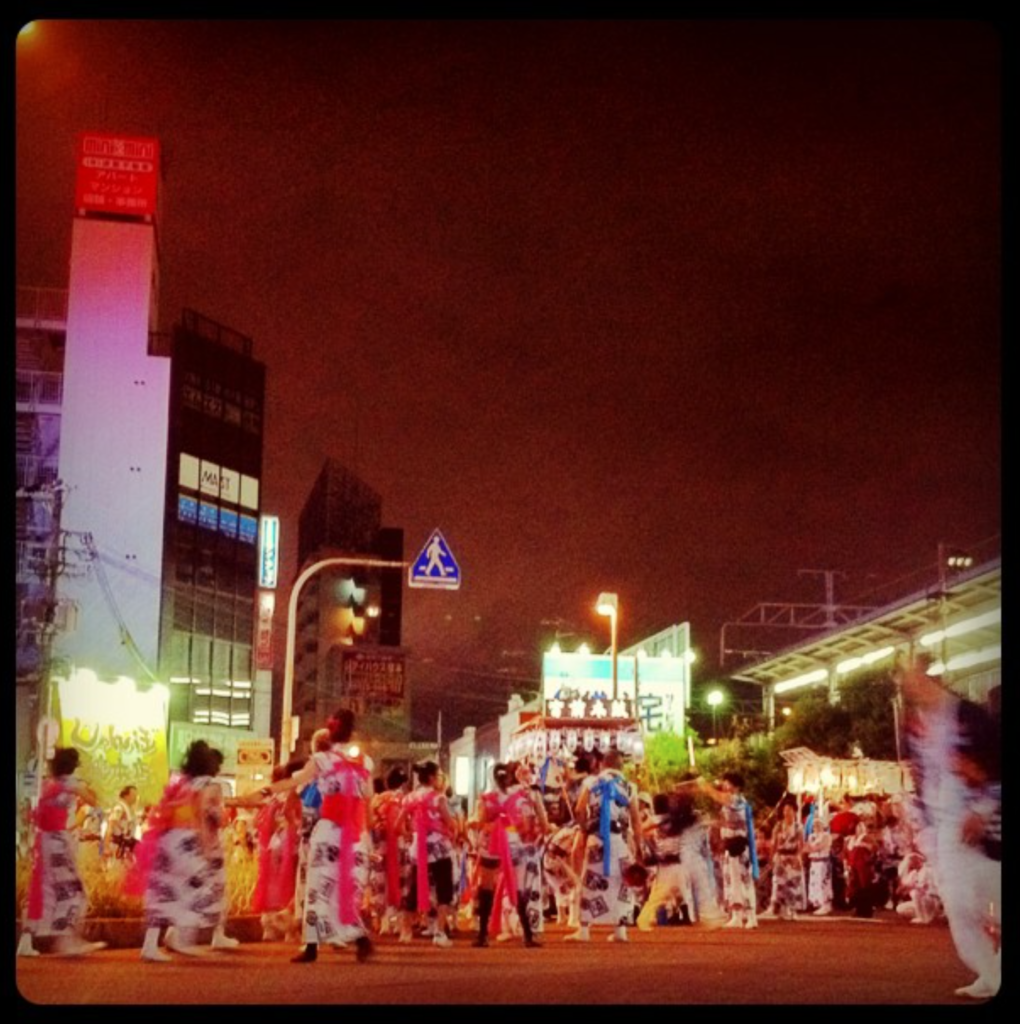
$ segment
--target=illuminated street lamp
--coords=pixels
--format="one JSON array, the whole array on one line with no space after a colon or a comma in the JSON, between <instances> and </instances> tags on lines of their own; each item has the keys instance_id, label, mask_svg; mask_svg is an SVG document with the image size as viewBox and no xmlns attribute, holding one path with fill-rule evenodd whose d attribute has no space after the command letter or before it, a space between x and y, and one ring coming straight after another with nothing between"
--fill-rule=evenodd
<instances>
[{"instance_id":1,"label":"illuminated street lamp","mask_svg":"<svg viewBox=\"0 0 1020 1024\"><path fill-rule=\"evenodd\" d=\"M712 710L713 736L713 744L717 743L717 732L716 728L717 716L717 708L723 703L725 698L723 692L719 690L712 690L707 695L706 700Z\"/></svg>"},{"instance_id":2,"label":"illuminated street lamp","mask_svg":"<svg viewBox=\"0 0 1020 1024\"><path fill-rule=\"evenodd\" d=\"M611 625L611 653L612 675L612 700L618 699L617 684L618 671L617 666L617 631L618 609L618 595L614 593L601 593L598 598L596 608L597 613L609 617Z\"/></svg>"}]
</instances>

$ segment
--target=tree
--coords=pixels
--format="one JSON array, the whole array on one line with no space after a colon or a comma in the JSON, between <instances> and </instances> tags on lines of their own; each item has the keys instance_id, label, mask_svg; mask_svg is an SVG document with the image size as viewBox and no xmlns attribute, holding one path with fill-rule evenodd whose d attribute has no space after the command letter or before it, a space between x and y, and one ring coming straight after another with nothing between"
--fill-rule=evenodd
<instances>
[{"instance_id":1,"label":"tree","mask_svg":"<svg viewBox=\"0 0 1020 1024\"><path fill-rule=\"evenodd\" d=\"M840 686L840 703L830 704L826 689L807 692L797 700L787 721L774 733L780 750L803 746L819 754L840 758L851 757L856 744L865 756L877 760L896 759L895 728L892 703L896 690L889 670L883 669L856 677Z\"/></svg>"}]
</instances>

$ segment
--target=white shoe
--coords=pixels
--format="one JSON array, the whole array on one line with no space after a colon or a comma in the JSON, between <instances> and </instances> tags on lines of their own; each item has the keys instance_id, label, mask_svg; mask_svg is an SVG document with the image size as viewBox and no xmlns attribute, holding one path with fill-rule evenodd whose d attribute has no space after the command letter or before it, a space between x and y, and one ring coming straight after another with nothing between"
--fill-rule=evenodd
<instances>
[{"instance_id":1,"label":"white shoe","mask_svg":"<svg viewBox=\"0 0 1020 1024\"><path fill-rule=\"evenodd\" d=\"M955 994L961 996L965 996L977 999L991 998L997 994L999 988L979 977L971 985L959 988L955 990Z\"/></svg>"},{"instance_id":2,"label":"white shoe","mask_svg":"<svg viewBox=\"0 0 1020 1024\"><path fill-rule=\"evenodd\" d=\"M723 927L726 928L739 928L743 927L743 923L739 915L734 914L731 917Z\"/></svg>"},{"instance_id":3,"label":"white shoe","mask_svg":"<svg viewBox=\"0 0 1020 1024\"><path fill-rule=\"evenodd\" d=\"M607 937L607 941L611 942L622 943L630 942L626 932L624 932L622 934L614 932Z\"/></svg>"},{"instance_id":4,"label":"white shoe","mask_svg":"<svg viewBox=\"0 0 1020 1024\"><path fill-rule=\"evenodd\" d=\"M775 919L777 915L771 907L766 910L758 915L759 920L764 919Z\"/></svg>"},{"instance_id":5,"label":"white shoe","mask_svg":"<svg viewBox=\"0 0 1020 1024\"><path fill-rule=\"evenodd\" d=\"M452 940L445 934L441 931L437 931L432 940L434 945L443 948L451 948L454 944Z\"/></svg>"},{"instance_id":6,"label":"white shoe","mask_svg":"<svg viewBox=\"0 0 1020 1024\"><path fill-rule=\"evenodd\" d=\"M156 949L147 951L143 949L141 953L140 960L148 962L172 962L173 958L157 948Z\"/></svg>"},{"instance_id":7,"label":"white shoe","mask_svg":"<svg viewBox=\"0 0 1020 1024\"><path fill-rule=\"evenodd\" d=\"M751 916L746 919L743 925L744 929L749 930L758 928L758 921L755 916ZM792 920L794 918L788 918Z\"/></svg>"},{"instance_id":8,"label":"white shoe","mask_svg":"<svg viewBox=\"0 0 1020 1024\"><path fill-rule=\"evenodd\" d=\"M27 932L23 932L20 938L16 956L22 957L36 957L40 955L39 951L34 948L31 933Z\"/></svg>"},{"instance_id":9,"label":"white shoe","mask_svg":"<svg viewBox=\"0 0 1020 1024\"><path fill-rule=\"evenodd\" d=\"M563 941L571 941L586 942L590 941L590 936L584 929L579 929L578 931L568 934L563 937Z\"/></svg>"},{"instance_id":10,"label":"white shoe","mask_svg":"<svg viewBox=\"0 0 1020 1024\"><path fill-rule=\"evenodd\" d=\"M221 950L236 949L240 944L239 940L233 938L226 935L220 927L214 931L210 946L212 949Z\"/></svg>"},{"instance_id":11,"label":"white shoe","mask_svg":"<svg viewBox=\"0 0 1020 1024\"><path fill-rule=\"evenodd\" d=\"M831 915L832 911L831 906L822 906L813 911L813 916L826 916Z\"/></svg>"}]
</instances>

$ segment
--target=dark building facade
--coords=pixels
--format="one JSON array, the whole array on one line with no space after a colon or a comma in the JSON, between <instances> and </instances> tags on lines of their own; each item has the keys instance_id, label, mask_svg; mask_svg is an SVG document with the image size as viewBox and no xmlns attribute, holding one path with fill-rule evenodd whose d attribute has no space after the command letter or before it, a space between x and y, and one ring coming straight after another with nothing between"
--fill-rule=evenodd
<instances>
[{"instance_id":1,"label":"dark building facade","mask_svg":"<svg viewBox=\"0 0 1020 1024\"><path fill-rule=\"evenodd\" d=\"M410 721L405 656L400 648L403 569L353 565L324 569L310 578L302 590L297 610L293 713L301 717L299 739L305 741L339 706L348 706L358 714L361 732L383 743L407 741ZM327 460L311 491L299 519L298 551L300 567L328 556L399 562L403 559L403 529L382 526L382 503L378 493L336 460Z\"/></svg>"},{"instance_id":2,"label":"dark building facade","mask_svg":"<svg viewBox=\"0 0 1020 1024\"><path fill-rule=\"evenodd\" d=\"M258 562L258 540L262 470L265 367L251 356L252 340L188 309L172 333L163 583L160 628L160 675L171 682L170 721L250 729L253 725L253 640Z\"/></svg>"}]
</instances>

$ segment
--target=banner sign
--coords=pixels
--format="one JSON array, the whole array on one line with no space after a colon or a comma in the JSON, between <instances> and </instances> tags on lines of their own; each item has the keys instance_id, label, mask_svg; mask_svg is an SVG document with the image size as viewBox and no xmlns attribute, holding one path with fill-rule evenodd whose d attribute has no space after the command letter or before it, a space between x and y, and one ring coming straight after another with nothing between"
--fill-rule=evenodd
<instances>
[{"instance_id":1,"label":"banner sign","mask_svg":"<svg viewBox=\"0 0 1020 1024\"><path fill-rule=\"evenodd\" d=\"M236 762L238 767L264 768L271 772L273 767L275 746L273 738L243 738L237 742Z\"/></svg>"},{"instance_id":2,"label":"banner sign","mask_svg":"<svg viewBox=\"0 0 1020 1024\"><path fill-rule=\"evenodd\" d=\"M374 650L345 650L342 655L340 697L341 703L357 714L381 715L385 717L399 717L404 715L406 703L405 668L406 656L402 653Z\"/></svg>"},{"instance_id":3,"label":"banner sign","mask_svg":"<svg viewBox=\"0 0 1020 1024\"><path fill-rule=\"evenodd\" d=\"M88 132L79 136L76 182L75 206L78 211L109 213L148 218L156 213L159 155L159 141L154 138L131 137Z\"/></svg>"},{"instance_id":4,"label":"banner sign","mask_svg":"<svg viewBox=\"0 0 1020 1024\"><path fill-rule=\"evenodd\" d=\"M101 807L109 807L116 803L120 790L129 785L137 786L141 806L159 801L169 776L167 734L168 689L157 684L141 690L133 680L123 677L116 682L101 682L92 671L79 669L68 679L57 679L61 746L72 746L79 750L81 760L78 775L95 790Z\"/></svg>"}]
</instances>

